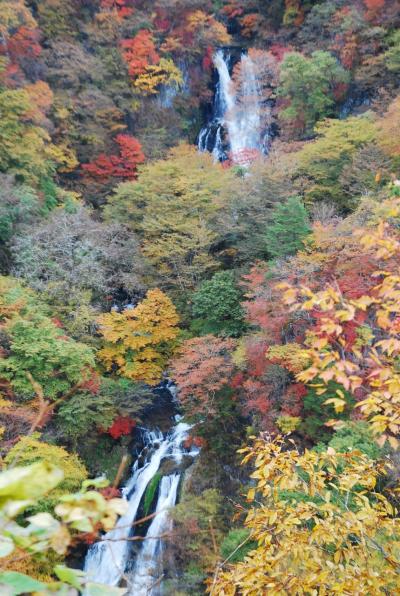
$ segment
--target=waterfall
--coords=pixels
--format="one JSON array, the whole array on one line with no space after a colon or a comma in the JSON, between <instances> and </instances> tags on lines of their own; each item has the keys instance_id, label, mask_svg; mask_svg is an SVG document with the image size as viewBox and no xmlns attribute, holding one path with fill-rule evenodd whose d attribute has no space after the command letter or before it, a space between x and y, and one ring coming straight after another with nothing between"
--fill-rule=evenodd
<instances>
[{"instance_id":1,"label":"waterfall","mask_svg":"<svg viewBox=\"0 0 400 596\"><path fill-rule=\"evenodd\" d=\"M231 77L232 57L229 51L220 50L215 53L213 61L218 74L211 119L199 134L198 147L201 152L210 151L214 156L215 160L223 161L229 152L232 160L238 163L246 163L252 154L266 153L268 148L270 109L265 104L258 79L256 66L251 57L243 53L237 66L235 80ZM222 142L226 135L226 143Z\"/></svg>"},{"instance_id":2,"label":"waterfall","mask_svg":"<svg viewBox=\"0 0 400 596\"><path fill-rule=\"evenodd\" d=\"M131 596L147 596L151 594L155 596L160 593L160 581L162 577L162 555L163 541L162 536L172 530L172 524L167 511L176 504L177 493L180 477L179 473L172 475L163 477L160 483L159 494L156 510L156 514L149 528L141 549L135 563L134 569L129 581L130 587L128 594Z\"/></svg>"},{"instance_id":3,"label":"waterfall","mask_svg":"<svg viewBox=\"0 0 400 596\"><path fill-rule=\"evenodd\" d=\"M125 574L131 552L129 538L133 534L132 526L137 517L138 511L147 487L152 479L158 471L163 460L168 457L179 464L185 454L194 459L199 450L186 451L183 445L190 429L188 424L180 422L165 437L158 431L146 431L144 438L145 447L134 464L131 477L123 491L123 496L128 502L128 510L118 521L115 528L104 536L101 541L91 546L86 557L84 569L88 580L110 586L117 586L124 575L129 584L136 586L134 592L126 592L138 596L156 596L157 592L151 589L155 577L162 576L162 539L153 538L171 529L167 508L175 505L178 486L181 476L181 472L161 478L158 500L156 510L157 514L151 524L136 561L133 574L129 577Z\"/></svg>"}]
</instances>

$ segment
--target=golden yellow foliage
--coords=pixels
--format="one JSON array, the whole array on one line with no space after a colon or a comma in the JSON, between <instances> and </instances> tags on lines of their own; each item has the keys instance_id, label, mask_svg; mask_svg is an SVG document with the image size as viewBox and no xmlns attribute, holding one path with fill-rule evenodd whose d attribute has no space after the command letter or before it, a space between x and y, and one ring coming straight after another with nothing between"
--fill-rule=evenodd
<instances>
[{"instance_id":1,"label":"golden yellow foliage","mask_svg":"<svg viewBox=\"0 0 400 596\"><path fill-rule=\"evenodd\" d=\"M210 594L222 596L267 596L307 595L330 596L334 594L360 596L385 593L394 594L400 591L400 576L398 572L400 561L400 519L393 517L397 512L385 496L374 492L379 477L385 474L384 466L357 451L338 454L331 447L324 454L306 450L302 455L296 450L289 450L280 437L273 442L256 441L254 447L245 450L245 463L255 459L255 472L251 475L257 485L248 492L250 507L245 524L251 532L250 539L258 542L258 546L247 554L243 562L233 565L221 565L210 585Z\"/></svg>"},{"instance_id":2,"label":"golden yellow foliage","mask_svg":"<svg viewBox=\"0 0 400 596\"><path fill-rule=\"evenodd\" d=\"M99 318L100 330L105 341L104 347L99 351L99 356L108 370L116 368L119 375L138 381L142 381L151 385L155 385L160 382L167 361L171 353L172 345L178 334L178 327L179 317L171 300L160 289L155 289L148 292L145 299L133 309L127 309L120 313L114 312L104 314Z\"/></svg>"},{"instance_id":3,"label":"golden yellow foliage","mask_svg":"<svg viewBox=\"0 0 400 596\"><path fill-rule=\"evenodd\" d=\"M305 369L309 363L309 357L302 347L297 343L289 343L282 345L277 345L269 347L266 353L266 357L268 360L275 361L282 366L294 374L298 373Z\"/></svg>"},{"instance_id":4,"label":"golden yellow foliage","mask_svg":"<svg viewBox=\"0 0 400 596\"><path fill-rule=\"evenodd\" d=\"M183 83L182 73L179 68L175 65L173 61L169 59L161 58L157 64L152 65L150 64L146 66L144 73L137 76L134 80L133 84L134 88L138 90L145 95L153 95L158 92L160 85L171 85L179 88Z\"/></svg>"},{"instance_id":5,"label":"golden yellow foliage","mask_svg":"<svg viewBox=\"0 0 400 596\"><path fill-rule=\"evenodd\" d=\"M385 213L388 221L381 220L376 226L364 229L356 234L365 254L374 259L378 265L391 264L388 270L375 271L376 285L371 292L356 299L349 299L343 296L338 286L331 285L320 291L314 292L308 287L293 287L287 284L280 284L284 290L284 301L293 310L319 313L319 330L308 333L307 346L302 355L311 362L307 368L297 374L297 380L306 384L316 380L327 384L332 381L341 385L348 391L356 393L361 387L365 397L356 404L371 425L381 444L388 440L394 448L399 444L396 438L400 431L400 374L398 363L400 352L400 278L394 265L400 260L400 240L396 228L390 226L389 222L400 215L400 199L393 199L385 202L380 209L381 214ZM349 345L345 337L345 325L357 321L361 314L368 328L362 335L367 341L357 341ZM341 406L337 399L334 407L339 411Z\"/></svg>"}]
</instances>

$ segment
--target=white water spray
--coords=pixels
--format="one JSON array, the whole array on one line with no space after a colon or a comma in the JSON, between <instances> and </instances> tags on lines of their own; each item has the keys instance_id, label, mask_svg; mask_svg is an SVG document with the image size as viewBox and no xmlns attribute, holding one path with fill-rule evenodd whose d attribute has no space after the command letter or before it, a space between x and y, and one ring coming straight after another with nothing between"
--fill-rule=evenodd
<instances>
[{"instance_id":1,"label":"white water spray","mask_svg":"<svg viewBox=\"0 0 400 596\"><path fill-rule=\"evenodd\" d=\"M177 492L180 478L180 474L171 475L163 477L160 483L156 514L148 530L142 547L137 557L132 575L129 580L130 588L128 594L131 596L147 596L150 594L157 596L161 593L163 543L163 539L172 529L172 521L169 516L169 509L175 505L177 496Z\"/></svg>"},{"instance_id":2,"label":"white water spray","mask_svg":"<svg viewBox=\"0 0 400 596\"><path fill-rule=\"evenodd\" d=\"M230 52L219 50L214 56L213 61L218 74L212 116L209 122L201 131L199 136L198 145L200 151L210 151L214 156L215 160L225 160L228 151L232 160L237 162L246 161L246 155L253 153L265 153L267 149L265 142L269 127L269 109L265 106L257 75L255 63L249 55L243 54L237 67L237 75L234 82L230 73L231 57ZM225 130L227 138L224 146L223 139Z\"/></svg>"},{"instance_id":3,"label":"white water spray","mask_svg":"<svg viewBox=\"0 0 400 596\"><path fill-rule=\"evenodd\" d=\"M127 580L128 586L127 594L135 594L135 596L158 596L161 585L152 586L157 583L154 578L162 577L162 553L163 549L162 538L154 539L170 530L171 524L167 509L175 505L181 472L162 478L159 489L159 495L156 510L157 514L151 524L136 561L133 574L125 574L131 551L128 538L132 535L132 528L147 486L158 471L164 458L171 458L178 464L185 453L194 459L199 450L185 451L184 444L191 426L180 421L165 438L161 432L146 432L144 437L145 447L133 467L132 475L123 491L124 498L128 501L128 510L119 520L115 528L104 536L101 541L91 546L86 557L84 569L86 573L87 580L110 586L118 586L123 577ZM129 588L136 585L134 592ZM144 466L139 467L142 460Z\"/></svg>"}]
</instances>

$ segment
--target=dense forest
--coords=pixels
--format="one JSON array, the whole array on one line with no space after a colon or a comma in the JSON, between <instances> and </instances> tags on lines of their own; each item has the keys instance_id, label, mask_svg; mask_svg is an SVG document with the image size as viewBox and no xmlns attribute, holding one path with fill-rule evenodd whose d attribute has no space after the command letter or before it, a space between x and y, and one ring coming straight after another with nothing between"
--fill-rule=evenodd
<instances>
[{"instance_id":1,"label":"dense forest","mask_svg":"<svg viewBox=\"0 0 400 596\"><path fill-rule=\"evenodd\" d=\"M172 596L395 595L400 590L400 2L393 0L0 0L0 595Z\"/></svg>"}]
</instances>

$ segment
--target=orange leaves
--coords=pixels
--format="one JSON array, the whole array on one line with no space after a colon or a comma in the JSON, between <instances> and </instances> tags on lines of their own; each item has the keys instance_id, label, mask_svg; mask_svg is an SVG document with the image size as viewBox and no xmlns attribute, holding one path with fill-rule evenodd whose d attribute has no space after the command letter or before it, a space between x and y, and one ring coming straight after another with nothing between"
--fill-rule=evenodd
<instances>
[{"instance_id":1,"label":"orange leaves","mask_svg":"<svg viewBox=\"0 0 400 596\"><path fill-rule=\"evenodd\" d=\"M229 43L231 38L223 24L219 22L212 16L201 10L197 10L188 14L186 18L185 28L193 37L194 45L200 42L202 46L205 44L221 45Z\"/></svg>"},{"instance_id":2,"label":"orange leaves","mask_svg":"<svg viewBox=\"0 0 400 596\"><path fill-rule=\"evenodd\" d=\"M204 10L195 10L187 11L180 15L176 26L171 28L167 37L160 49L165 53L178 52L176 53L202 54L206 51L208 47L215 48L219 46L229 44L231 39L224 25Z\"/></svg>"},{"instance_id":3,"label":"orange leaves","mask_svg":"<svg viewBox=\"0 0 400 596\"><path fill-rule=\"evenodd\" d=\"M29 96L31 108L26 114L25 117L36 124L43 124L46 114L50 109L53 103L53 92L47 83L43 81L37 81L37 82L26 86L25 90Z\"/></svg>"},{"instance_id":4,"label":"orange leaves","mask_svg":"<svg viewBox=\"0 0 400 596\"><path fill-rule=\"evenodd\" d=\"M235 346L235 341L230 339L222 339L209 335L200 338L196 338L185 341L181 347L181 355L173 360L171 373L178 386L180 400L191 416L196 415L208 416L215 413L216 403L216 393L228 383L232 374L234 367L230 354Z\"/></svg>"},{"instance_id":5,"label":"orange leaves","mask_svg":"<svg viewBox=\"0 0 400 596\"><path fill-rule=\"evenodd\" d=\"M87 176L105 183L114 178L119 178L125 180L131 180L136 178L137 165L143 163L145 159L140 142L134 137L124 134L120 134L115 137L116 142L119 147L119 155L112 155L108 156L104 154L99 155L93 162L82 165L82 169Z\"/></svg>"},{"instance_id":6,"label":"orange leaves","mask_svg":"<svg viewBox=\"0 0 400 596\"><path fill-rule=\"evenodd\" d=\"M311 363L309 367L296 375L300 382L309 383L318 379L327 384L333 380L357 396L360 389L366 397L356 405L370 423L375 434L382 435L383 443L387 438L393 445L397 440L394 436L400 432L400 376L397 362L400 351L400 277L397 273L400 256L400 238L397 229L392 227L389 222L398 212L400 201L396 199L384 204L379 212L386 213L387 220L381 219L376 226L355 232L360 244L375 262L376 272L372 277L377 285L370 287L369 292L354 299L347 297L331 285L318 292L306 287L292 287L286 283L280 285L285 303L295 312L310 311L315 321L314 328L308 332L306 343L308 347L305 351ZM343 404L336 397L329 401L339 411ZM386 266L382 271L382 260Z\"/></svg>"},{"instance_id":7,"label":"orange leaves","mask_svg":"<svg viewBox=\"0 0 400 596\"><path fill-rule=\"evenodd\" d=\"M141 29L133 39L128 39L122 40L120 44L122 51L123 58L127 65L129 74L132 78L134 88L146 95L151 95L158 92L158 87L163 84L169 84L178 87L183 83L182 75L179 69L171 59L161 58L157 51L152 34L147 29ZM175 48L171 46L167 51L173 51ZM163 51L167 50L164 46Z\"/></svg>"},{"instance_id":8,"label":"orange leaves","mask_svg":"<svg viewBox=\"0 0 400 596\"><path fill-rule=\"evenodd\" d=\"M364 3L369 10L376 10L384 7L385 3L385 0L364 0Z\"/></svg>"},{"instance_id":9,"label":"orange leaves","mask_svg":"<svg viewBox=\"0 0 400 596\"><path fill-rule=\"evenodd\" d=\"M148 292L145 299L133 309L126 309L121 313L113 312L102 315L99 319L100 331L105 341L104 346L99 352L99 356L108 370L113 370L118 374L127 378L153 385L159 383L168 358L171 354L172 346L177 337L179 317L171 300L159 289L155 289Z\"/></svg>"},{"instance_id":10,"label":"orange leaves","mask_svg":"<svg viewBox=\"0 0 400 596\"><path fill-rule=\"evenodd\" d=\"M147 66L158 64L160 57L157 53L152 34L147 29L141 29L133 39L125 39L120 42L123 57L128 67L129 76L135 77L145 73Z\"/></svg>"},{"instance_id":11,"label":"orange leaves","mask_svg":"<svg viewBox=\"0 0 400 596\"><path fill-rule=\"evenodd\" d=\"M363 0L365 5L367 9L366 15L368 20L375 20L378 14L384 9L386 0Z\"/></svg>"},{"instance_id":12,"label":"orange leaves","mask_svg":"<svg viewBox=\"0 0 400 596\"><path fill-rule=\"evenodd\" d=\"M262 23L262 18L260 14L256 13L251 13L244 16L240 19L241 32L244 37L251 37L255 34Z\"/></svg>"}]
</instances>

